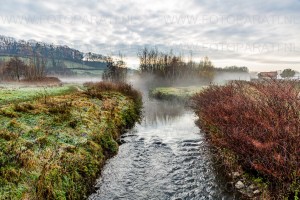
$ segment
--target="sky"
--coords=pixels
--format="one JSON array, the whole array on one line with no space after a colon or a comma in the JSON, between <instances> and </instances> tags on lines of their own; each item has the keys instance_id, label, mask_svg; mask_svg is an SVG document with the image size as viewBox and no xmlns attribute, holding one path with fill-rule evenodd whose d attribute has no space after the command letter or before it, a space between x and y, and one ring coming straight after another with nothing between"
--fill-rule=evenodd
<instances>
[{"instance_id":1,"label":"sky","mask_svg":"<svg viewBox=\"0 0 300 200\"><path fill-rule=\"evenodd\" d=\"M160 50L174 52L188 57L192 56L195 61L200 61L204 56L208 56L216 67L235 66L246 66L252 71L261 71L282 70L287 67L300 71L300 61L299 57L300 49L300 0L254 0L250 1L236 0L163 0L75 0L0 0L0 34L18 39L33 40L61 45L67 45L85 52L93 52L108 55L124 54L129 67L137 67L138 63L137 52L145 46L156 47Z\"/></svg>"}]
</instances>

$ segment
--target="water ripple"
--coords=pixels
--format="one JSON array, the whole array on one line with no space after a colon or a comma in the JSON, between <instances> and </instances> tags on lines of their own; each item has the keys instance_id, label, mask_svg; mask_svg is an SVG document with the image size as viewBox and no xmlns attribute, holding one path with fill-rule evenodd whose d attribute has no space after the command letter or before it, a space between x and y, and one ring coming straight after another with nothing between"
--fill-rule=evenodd
<instances>
[{"instance_id":1,"label":"water ripple","mask_svg":"<svg viewBox=\"0 0 300 200\"><path fill-rule=\"evenodd\" d=\"M215 174L207 145L195 124L193 114L187 111L176 112L176 117L172 116L162 117L162 112L168 116L168 112L164 109L172 109L164 105L163 110L158 113L148 112L143 123L122 136L120 140L123 143L120 147L119 152L116 156L108 161L96 185L96 192L89 197L90 200L108 200L112 199L141 200L161 200L159 199L174 200L226 199L233 199L232 195L225 192L218 180ZM154 122L150 120L147 115L156 120Z\"/></svg>"}]
</instances>

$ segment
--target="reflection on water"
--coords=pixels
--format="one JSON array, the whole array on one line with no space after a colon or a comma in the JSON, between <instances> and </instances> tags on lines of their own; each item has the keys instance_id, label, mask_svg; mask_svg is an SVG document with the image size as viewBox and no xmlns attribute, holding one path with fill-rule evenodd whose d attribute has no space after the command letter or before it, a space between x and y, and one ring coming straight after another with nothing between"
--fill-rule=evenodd
<instances>
[{"instance_id":1,"label":"reflection on water","mask_svg":"<svg viewBox=\"0 0 300 200\"><path fill-rule=\"evenodd\" d=\"M147 100L145 103L145 110L143 122L132 130L122 136L122 139L125 143L120 146L119 153L114 158L110 159L104 168L101 178L97 181L96 192L89 197L89 199L104 199L102 200L117 199L135 200L144 199L213 199L233 199L233 196L224 192L219 185L218 181L213 168L209 149L201 133L194 123L195 117L192 112L186 110L183 106Z\"/></svg>"},{"instance_id":2,"label":"reflection on water","mask_svg":"<svg viewBox=\"0 0 300 200\"><path fill-rule=\"evenodd\" d=\"M185 111L184 107L182 105L165 102L160 102L160 103L154 100L150 101L147 101L144 105L144 111L145 117L144 115L143 125L146 126L155 126L156 124L160 124L164 123L165 124L172 121L176 120L176 119L181 117L181 116Z\"/></svg>"}]
</instances>

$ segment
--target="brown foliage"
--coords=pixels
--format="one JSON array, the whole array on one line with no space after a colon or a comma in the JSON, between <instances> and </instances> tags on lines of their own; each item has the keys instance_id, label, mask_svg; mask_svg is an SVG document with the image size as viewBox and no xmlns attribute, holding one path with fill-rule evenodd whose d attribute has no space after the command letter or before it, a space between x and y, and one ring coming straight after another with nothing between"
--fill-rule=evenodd
<instances>
[{"instance_id":1,"label":"brown foliage","mask_svg":"<svg viewBox=\"0 0 300 200\"><path fill-rule=\"evenodd\" d=\"M130 85L125 83L121 83L103 82L99 82L97 83L85 83L84 86L85 86L89 89L87 89L87 94L94 97L99 97L99 94L101 97L101 92L110 91L120 92L128 97L132 98L136 102L141 100L141 94Z\"/></svg>"},{"instance_id":2,"label":"brown foliage","mask_svg":"<svg viewBox=\"0 0 300 200\"><path fill-rule=\"evenodd\" d=\"M40 56L40 55L35 54L31 59L30 57L30 62L31 63L27 64L22 60L20 58L16 57L11 58L8 62L0 64L0 77L4 80L10 80L8 81L15 80L20 81L22 78L22 80L31 81L36 81L44 79L46 75L45 69L46 67L46 60L45 58Z\"/></svg>"},{"instance_id":3,"label":"brown foliage","mask_svg":"<svg viewBox=\"0 0 300 200\"><path fill-rule=\"evenodd\" d=\"M225 86L212 86L206 90L196 95L192 99L192 107L196 112L200 119L200 125L203 130L206 131L213 144L217 147L229 149L239 156L239 161L244 168L254 170L271 180L277 189L286 190L291 190L291 185L296 183L300 176L300 114L299 83L295 82L279 81L271 81L262 83L248 83L234 82Z\"/></svg>"},{"instance_id":4,"label":"brown foliage","mask_svg":"<svg viewBox=\"0 0 300 200\"><path fill-rule=\"evenodd\" d=\"M17 57L13 57L6 63L2 71L3 78L9 80L15 80L15 79L19 81L22 76L24 76L26 69L27 66L26 65L22 60Z\"/></svg>"}]
</instances>

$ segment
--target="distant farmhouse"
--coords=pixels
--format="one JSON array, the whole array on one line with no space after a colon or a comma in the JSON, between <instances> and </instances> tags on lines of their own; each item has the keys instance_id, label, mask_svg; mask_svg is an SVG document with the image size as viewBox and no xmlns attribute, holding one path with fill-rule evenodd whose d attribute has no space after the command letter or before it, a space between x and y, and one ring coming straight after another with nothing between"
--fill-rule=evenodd
<instances>
[{"instance_id":1,"label":"distant farmhouse","mask_svg":"<svg viewBox=\"0 0 300 200\"><path fill-rule=\"evenodd\" d=\"M279 71L273 71L269 72L262 72L254 74L252 74L251 81L255 81L272 80L283 79L296 80L300 80L300 73L298 72L296 73L294 77L286 78L281 77L281 72Z\"/></svg>"},{"instance_id":2,"label":"distant farmhouse","mask_svg":"<svg viewBox=\"0 0 300 200\"><path fill-rule=\"evenodd\" d=\"M278 75L279 75L277 71L273 71L275 72L262 72L258 73L258 77L260 80L273 79L278 79Z\"/></svg>"}]
</instances>

